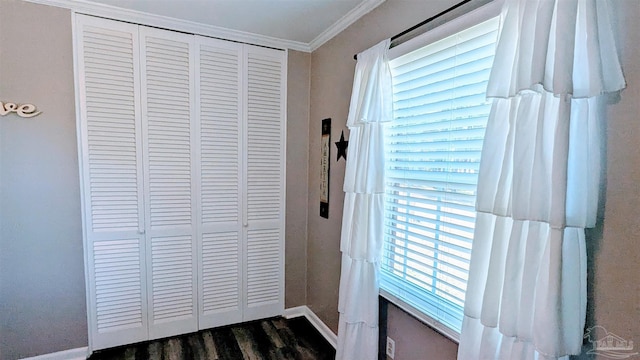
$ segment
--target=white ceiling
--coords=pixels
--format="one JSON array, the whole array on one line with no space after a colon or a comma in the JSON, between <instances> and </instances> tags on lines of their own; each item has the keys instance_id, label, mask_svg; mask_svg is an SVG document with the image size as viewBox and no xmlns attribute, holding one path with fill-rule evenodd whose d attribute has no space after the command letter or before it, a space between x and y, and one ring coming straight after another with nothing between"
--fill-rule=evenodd
<instances>
[{"instance_id":1,"label":"white ceiling","mask_svg":"<svg viewBox=\"0 0 640 360\"><path fill-rule=\"evenodd\" d=\"M385 0L88 0L84 2L103 4L183 20L290 41L308 44L324 42L366 13L380 4Z\"/></svg>"}]
</instances>

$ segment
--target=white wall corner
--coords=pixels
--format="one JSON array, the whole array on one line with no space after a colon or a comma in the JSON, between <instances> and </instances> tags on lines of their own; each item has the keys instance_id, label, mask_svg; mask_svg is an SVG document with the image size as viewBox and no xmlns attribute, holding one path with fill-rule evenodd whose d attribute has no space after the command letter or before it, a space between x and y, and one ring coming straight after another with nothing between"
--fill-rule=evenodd
<instances>
[{"instance_id":1,"label":"white wall corner","mask_svg":"<svg viewBox=\"0 0 640 360\"><path fill-rule=\"evenodd\" d=\"M313 52L325 43L330 40L365 15L383 3L386 0L364 0L356 7L346 14L340 19L310 42L308 45L311 52Z\"/></svg>"},{"instance_id":2,"label":"white wall corner","mask_svg":"<svg viewBox=\"0 0 640 360\"><path fill-rule=\"evenodd\" d=\"M306 306L299 306L297 307L285 309L284 317L288 319L294 318L302 316L306 317L309 322L315 327L326 340L335 348L337 347L337 335L314 313L311 309Z\"/></svg>"},{"instance_id":3,"label":"white wall corner","mask_svg":"<svg viewBox=\"0 0 640 360\"><path fill-rule=\"evenodd\" d=\"M82 348L78 348L47 354L26 358L20 360L86 360L89 354L88 351L88 347L84 347Z\"/></svg>"}]
</instances>

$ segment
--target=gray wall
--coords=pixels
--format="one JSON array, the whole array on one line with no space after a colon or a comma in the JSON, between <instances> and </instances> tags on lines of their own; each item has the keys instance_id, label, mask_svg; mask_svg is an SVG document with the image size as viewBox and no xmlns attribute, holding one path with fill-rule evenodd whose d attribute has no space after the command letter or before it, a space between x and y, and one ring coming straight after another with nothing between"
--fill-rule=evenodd
<instances>
[{"instance_id":1,"label":"gray wall","mask_svg":"<svg viewBox=\"0 0 640 360\"><path fill-rule=\"evenodd\" d=\"M622 94L620 101L610 107L608 125L608 149L604 221L600 228L590 232L592 239L589 244L589 302L588 326L601 325L611 332L635 343L635 351L640 351L640 283L637 278L640 271L640 185L640 83L640 21L640 2L636 0L612 0L614 24L628 87ZM333 118L332 139L337 140L342 129L349 138L345 126L355 65L353 55L453 5L457 0L388 0L379 7L352 25L336 37L312 53L309 158L309 195L307 304L336 332L338 318L337 305L340 264L339 246L343 196L342 188L345 162L332 160L330 191L330 218L326 220L318 216L319 187L320 121L327 116ZM389 306L388 333L396 340L396 360L412 360L423 358L454 359L457 346L395 307Z\"/></svg>"},{"instance_id":2,"label":"gray wall","mask_svg":"<svg viewBox=\"0 0 640 360\"><path fill-rule=\"evenodd\" d=\"M86 306L76 137L71 18L69 10L14 0L0 0L0 101L36 104L43 114L32 119L23 119L13 114L0 119L0 360L9 360L87 346ZM291 51L289 57L287 147L286 275L285 306L292 307L306 304L307 170L309 112L310 54Z\"/></svg>"},{"instance_id":3,"label":"gray wall","mask_svg":"<svg viewBox=\"0 0 640 360\"><path fill-rule=\"evenodd\" d=\"M610 1L613 5L614 28L616 32L616 39L627 84L627 88L623 91L619 102L610 106L608 117L606 195L603 233L590 245L592 254L589 284L591 296L591 325L602 325L609 331L635 343L635 352L640 352L640 234L640 64L640 21L640 1L633 0Z\"/></svg>"},{"instance_id":4,"label":"gray wall","mask_svg":"<svg viewBox=\"0 0 640 360\"><path fill-rule=\"evenodd\" d=\"M387 326L387 336L395 341L395 353L394 360L415 360L428 358L441 360L446 359L456 359L458 344L441 336L440 334L425 326L420 322L415 320L402 310L390 303L388 307Z\"/></svg>"},{"instance_id":5,"label":"gray wall","mask_svg":"<svg viewBox=\"0 0 640 360\"><path fill-rule=\"evenodd\" d=\"M0 118L0 152L2 156L0 167L0 326L0 359L12 359L79 347L87 346L87 332L79 186L75 122L71 25L70 11L13 0L0 0L0 101L35 104L43 114L26 120L14 114Z\"/></svg>"},{"instance_id":6,"label":"gray wall","mask_svg":"<svg viewBox=\"0 0 640 360\"><path fill-rule=\"evenodd\" d=\"M288 93L287 106L288 110L287 127L287 165L286 216L285 292L285 307L290 308L306 304L307 270L307 203L308 181L309 107L310 77L310 54L296 51L289 51L288 62Z\"/></svg>"}]
</instances>

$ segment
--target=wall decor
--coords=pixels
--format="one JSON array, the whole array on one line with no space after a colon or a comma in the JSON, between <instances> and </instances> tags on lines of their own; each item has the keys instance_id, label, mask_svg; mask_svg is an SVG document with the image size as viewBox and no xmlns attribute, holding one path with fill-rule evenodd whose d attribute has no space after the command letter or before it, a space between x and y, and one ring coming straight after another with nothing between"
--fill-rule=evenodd
<instances>
[{"instance_id":1,"label":"wall decor","mask_svg":"<svg viewBox=\"0 0 640 360\"><path fill-rule=\"evenodd\" d=\"M328 219L329 203L329 181L330 163L329 159L330 153L331 120L330 118L329 118L322 120L321 150L321 163L320 186L320 216Z\"/></svg>"},{"instance_id":2,"label":"wall decor","mask_svg":"<svg viewBox=\"0 0 640 360\"><path fill-rule=\"evenodd\" d=\"M9 102L3 103L5 102L0 102L0 115L5 116L11 113L15 113L19 116L24 118L28 118L35 117L43 112L37 110L36 106L32 104L23 104L21 105Z\"/></svg>"},{"instance_id":3,"label":"wall decor","mask_svg":"<svg viewBox=\"0 0 640 360\"><path fill-rule=\"evenodd\" d=\"M336 161L339 161L341 157L344 157L345 161L346 161L348 143L349 142L344 139L344 131L342 131L341 134L340 141L334 143L337 147L337 157Z\"/></svg>"}]
</instances>

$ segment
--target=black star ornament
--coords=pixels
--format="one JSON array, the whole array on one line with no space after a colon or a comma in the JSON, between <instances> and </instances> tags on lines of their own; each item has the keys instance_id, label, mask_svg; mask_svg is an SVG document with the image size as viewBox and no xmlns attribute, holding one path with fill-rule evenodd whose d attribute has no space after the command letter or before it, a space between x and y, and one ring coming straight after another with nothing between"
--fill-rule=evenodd
<instances>
[{"instance_id":1,"label":"black star ornament","mask_svg":"<svg viewBox=\"0 0 640 360\"><path fill-rule=\"evenodd\" d=\"M341 134L340 141L334 143L337 147L337 162L343 156L346 162L346 159L347 153L346 153L348 145L348 141L344 139L344 131L342 131Z\"/></svg>"}]
</instances>

